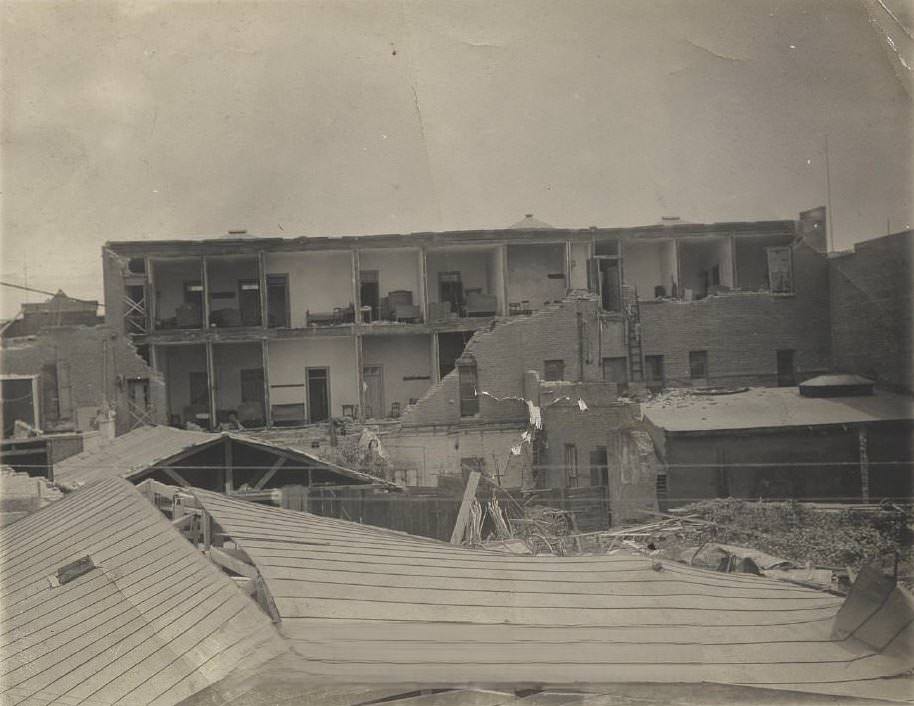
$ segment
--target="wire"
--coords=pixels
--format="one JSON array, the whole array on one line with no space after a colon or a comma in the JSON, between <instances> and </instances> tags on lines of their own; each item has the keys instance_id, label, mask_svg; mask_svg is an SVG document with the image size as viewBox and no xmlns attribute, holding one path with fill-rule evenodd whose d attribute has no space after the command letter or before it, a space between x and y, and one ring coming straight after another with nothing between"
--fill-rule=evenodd
<instances>
[{"instance_id":1,"label":"wire","mask_svg":"<svg viewBox=\"0 0 914 706\"><path fill-rule=\"evenodd\" d=\"M52 292L7 282L3 281L0 281L0 285L31 292L43 294L51 296L56 296L56 292ZM67 298L78 302L89 304L95 304L101 307L105 307L104 303L93 300L88 300L71 297L67 294Z\"/></svg>"}]
</instances>

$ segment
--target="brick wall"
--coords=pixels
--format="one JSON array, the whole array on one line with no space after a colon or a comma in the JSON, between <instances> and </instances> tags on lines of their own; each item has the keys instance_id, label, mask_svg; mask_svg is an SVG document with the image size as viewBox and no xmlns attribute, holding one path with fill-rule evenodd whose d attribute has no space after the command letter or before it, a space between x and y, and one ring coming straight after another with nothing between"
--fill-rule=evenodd
<instances>
[{"instance_id":1,"label":"brick wall","mask_svg":"<svg viewBox=\"0 0 914 706\"><path fill-rule=\"evenodd\" d=\"M488 421L517 421L527 417L527 410L523 400L524 375L529 370L535 370L542 378L545 360L563 360L565 380L577 380L581 373L579 350L583 353L583 379L589 381L602 381L601 358L624 355L623 322L602 320L597 299L584 293L547 307L529 316L517 317L499 323L491 330L477 332L467 345L465 352L473 355L477 363L478 387L480 394L478 419ZM460 422L458 373L453 370L403 415L403 425L450 424Z\"/></svg>"},{"instance_id":2,"label":"brick wall","mask_svg":"<svg viewBox=\"0 0 914 706\"><path fill-rule=\"evenodd\" d=\"M835 255L829 258L832 335L835 367L838 371L862 374L890 387L911 391L914 355L912 348L912 318L914 314L914 274L911 269L914 256L914 231L906 231L857 244L852 253Z\"/></svg>"},{"instance_id":3,"label":"brick wall","mask_svg":"<svg viewBox=\"0 0 914 706\"><path fill-rule=\"evenodd\" d=\"M669 386L690 386L689 351L707 350L709 384L721 386L748 384L777 385L777 349L794 349L797 374L801 380L830 370L829 297L827 259L803 242L793 247L794 295L774 295L763 293L732 293L690 302L642 302L640 306L644 355L664 355L665 378Z\"/></svg>"},{"instance_id":4,"label":"brick wall","mask_svg":"<svg viewBox=\"0 0 914 706\"><path fill-rule=\"evenodd\" d=\"M106 326L89 327L65 327L49 329L34 337L7 340L3 348L1 369L4 374L39 375L39 403L42 428L48 429L57 426L80 428L78 417L102 409L106 400L116 413L116 429L119 434L130 429L126 379L132 377L148 378L150 382L150 396L154 411L151 421L164 422L165 398L164 383L158 373L149 368L126 338ZM50 408L50 400L57 400L59 415ZM47 373L49 367L54 368L56 380Z\"/></svg>"}]
</instances>

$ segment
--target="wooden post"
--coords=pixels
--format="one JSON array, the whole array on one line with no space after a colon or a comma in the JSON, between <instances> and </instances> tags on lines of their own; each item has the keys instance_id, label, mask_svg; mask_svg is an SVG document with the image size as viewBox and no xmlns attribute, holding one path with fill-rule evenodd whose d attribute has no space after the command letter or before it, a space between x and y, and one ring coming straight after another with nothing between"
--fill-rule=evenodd
<instances>
[{"instance_id":1,"label":"wooden post","mask_svg":"<svg viewBox=\"0 0 914 706\"><path fill-rule=\"evenodd\" d=\"M501 301L501 305L498 309L499 316L507 316L509 312L508 301L509 297L508 276L508 247L505 243L498 247L498 263L500 270L500 275L502 282L501 292L499 293Z\"/></svg>"},{"instance_id":2,"label":"wooden post","mask_svg":"<svg viewBox=\"0 0 914 706\"><path fill-rule=\"evenodd\" d=\"M268 343L266 339L261 339L261 356L263 375L264 414L264 423L268 428L272 428L272 411L270 397L269 368L269 358Z\"/></svg>"},{"instance_id":3,"label":"wooden post","mask_svg":"<svg viewBox=\"0 0 914 706\"><path fill-rule=\"evenodd\" d=\"M263 251L258 251L258 262L259 288L261 313L261 326L264 328L268 327L267 294L265 264L265 255Z\"/></svg>"},{"instance_id":4,"label":"wooden post","mask_svg":"<svg viewBox=\"0 0 914 706\"><path fill-rule=\"evenodd\" d=\"M201 256L201 271L202 295L202 314L203 318L202 327L205 331L209 329L210 307L209 295L208 272L206 256Z\"/></svg>"},{"instance_id":5,"label":"wooden post","mask_svg":"<svg viewBox=\"0 0 914 706\"><path fill-rule=\"evenodd\" d=\"M868 503L870 499L870 485L869 470L868 447L868 435L865 427L861 427L858 431L859 456L861 487L862 503Z\"/></svg>"},{"instance_id":6,"label":"wooden post","mask_svg":"<svg viewBox=\"0 0 914 706\"><path fill-rule=\"evenodd\" d=\"M212 544L212 522L210 514L204 510L201 518L203 533L203 543L205 551L209 551Z\"/></svg>"},{"instance_id":7,"label":"wooden post","mask_svg":"<svg viewBox=\"0 0 914 706\"><path fill-rule=\"evenodd\" d=\"M230 496L234 490L233 463L233 454L232 441L230 437L225 437L224 444L224 475L225 493Z\"/></svg>"},{"instance_id":8,"label":"wooden post","mask_svg":"<svg viewBox=\"0 0 914 706\"><path fill-rule=\"evenodd\" d=\"M216 429L216 422L215 369L213 357L213 345L210 340L205 343L207 380L209 393L208 397L209 409L209 424L210 430Z\"/></svg>"},{"instance_id":9,"label":"wooden post","mask_svg":"<svg viewBox=\"0 0 914 706\"><path fill-rule=\"evenodd\" d=\"M420 248L417 252L418 262L417 260L418 270L418 289L417 296L419 299L420 310L423 322L427 324L429 319L427 279L427 269L424 249Z\"/></svg>"},{"instance_id":10,"label":"wooden post","mask_svg":"<svg viewBox=\"0 0 914 706\"><path fill-rule=\"evenodd\" d=\"M432 331L431 336L431 380L433 384L440 382L440 353L438 333L437 331Z\"/></svg>"},{"instance_id":11,"label":"wooden post","mask_svg":"<svg viewBox=\"0 0 914 706\"><path fill-rule=\"evenodd\" d=\"M365 389L363 363L364 354L363 347L363 337L359 334L354 335L355 351L356 373L356 383L358 395L358 408L356 416L358 421L364 421L365 417L364 413L366 396Z\"/></svg>"},{"instance_id":12,"label":"wooden post","mask_svg":"<svg viewBox=\"0 0 914 706\"><path fill-rule=\"evenodd\" d=\"M469 475L467 483L457 518L450 540L450 544L461 544L466 530L466 526L469 518L470 508L475 497L478 485L481 475L479 471L472 471Z\"/></svg>"},{"instance_id":13,"label":"wooden post","mask_svg":"<svg viewBox=\"0 0 914 706\"><path fill-rule=\"evenodd\" d=\"M145 290L147 321L147 332L155 331L156 301L156 293L153 279L152 266L152 260L147 255L145 258Z\"/></svg>"}]
</instances>

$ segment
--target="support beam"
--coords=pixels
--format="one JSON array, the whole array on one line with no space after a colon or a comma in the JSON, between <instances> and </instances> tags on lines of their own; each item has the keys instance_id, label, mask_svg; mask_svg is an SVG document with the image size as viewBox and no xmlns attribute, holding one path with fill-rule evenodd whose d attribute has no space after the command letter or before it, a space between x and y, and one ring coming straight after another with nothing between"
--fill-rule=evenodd
<instances>
[{"instance_id":1,"label":"support beam","mask_svg":"<svg viewBox=\"0 0 914 706\"><path fill-rule=\"evenodd\" d=\"M431 369L431 378L433 384L440 382L440 344L437 330L431 333L431 356L432 360Z\"/></svg>"},{"instance_id":2,"label":"support beam","mask_svg":"<svg viewBox=\"0 0 914 706\"><path fill-rule=\"evenodd\" d=\"M212 519L208 512L204 511L201 520L204 551L209 551L211 548L213 536L213 532Z\"/></svg>"},{"instance_id":3,"label":"support beam","mask_svg":"<svg viewBox=\"0 0 914 706\"><path fill-rule=\"evenodd\" d=\"M208 276L207 257L202 255L201 260L201 271L202 295L203 302L202 311L203 320L202 327L205 331L209 329L210 313L210 302Z\"/></svg>"},{"instance_id":4,"label":"support beam","mask_svg":"<svg viewBox=\"0 0 914 706\"><path fill-rule=\"evenodd\" d=\"M356 383L359 403L357 415L357 421L364 421L365 417L364 413L366 396L365 389L363 363L364 356L363 345L363 337L357 333L354 337L356 370Z\"/></svg>"},{"instance_id":5,"label":"support beam","mask_svg":"<svg viewBox=\"0 0 914 706\"><path fill-rule=\"evenodd\" d=\"M270 396L269 367L269 358L268 343L266 339L261 339L261 355L263 375L264 415L265 424L268 428L272 428L272 412Z\"/></svg>"},{"instance_id":6,"label":"support beam","mask_svg":"<svg viewBox=\"0 0 914 706\"><path fill-rule=\"evenodd\" d=\"M234 490L233 461L233 454L232 441L230 437L226 437L224 441L224 479L225 493L230 496Z\"/></svg>"},{"instance_id":7,"label":"support beam","mask_svg":"<svg viewBox=\"0 0 914 706\"><path fill-rule=\"evenodd\" d=\"M215 369L213 355L213 343L208 340L205 344L207 381L208 388L209 420L210 431L215 430L216 426L215 376Z\"/></svg>"},{"instance_id":8,"label":"support beam","mask_svg":"<svg viewBox=\"0 0 914 706\"><path fill-rule=\"evenodd\" d=\"M421 248L417 251L419 280L417 296L419 299L420 310L423 322L429 323L428 293L427 288L427 269L425 255L425 251Z\"/></svg>"},{"instance_id":9,"label":"support beam","mask_svg":"<svg viewBox=\"0 0 914 706\"><path fill-rule=\"evenodd\" d=\"M261 327L268 328L267 295L265 263L265 255L264 251L258 251L258 265L259 287L261 314Z\"/></svg>"},{"instance_id":10,"label":"support beam","mask_svg":"<svg viewBox=\"0 0 914 706\"><path fill-rule=\"evenodd\" d=\"M152 269L153 265L150 257L146 256L144 259L145 265L145 275L147 322L147 331L155 331L157 301L156 292L153 279L153 274Z\"/></svg>"},{"instance_id":11,"label":"support beam","mask_svg":"<svg viewBox=\"0 0 914 706\"><path fill-rule=\"evenodd\" d=\"M191 526L193 522L195 515L192 513L186 514L171 521L172 526L176 529L181 530L185 529Z\"/></svg>"},{"instance_id":12,"label":"support beam","mask_svg":"<svg viewBox=\"0 0 914 706\"><path fill-rule=\"evenodd\" d=\"M287 457L283 456L278 458L271 468L266 471L253 487L254 490L261 490L272 478L275 474L287 461Z\"/></svg>"},{"instance_id":13,"label":"support beam","mask_svg":"<svg viewBox=\"0 0 914 706\"><path fill-rule=\"evenodd\" d=\"M191 484L185 479L176 471L170 468L166 467L162 467L155 470L160 470L164 473L170 478L183 487L191 487Z\"/></svg>"},{"instance_id":14,"label":"support beam","mask_svg":"<svg viewBox=\"0 0 914 706\"><path fill-rule=\"evenodd\" d=\"M217 548L210 548L205 552L209 559L222 568L227 569L235 573L253 580L257 580L259 573L255 567Z\"/></svg>"},{"instance_id":15,"label":"support beam","mask_svg":"<svg viewBox=\"0 0 914 706\"><path fill-rule=\"evenodd\" d=\"M450 541L451 544L460 544L465 533L472 502L475 498L476 492L481 475L479 471L472 471L469 475L466 487Z\"/></svg>"},{"instance_id":16,"label":"support beam","mask_svg":"<svg viewBox=\"0 0 914 706\"><path fill-rule=\"evenodd\" d=\"M234 582L242 591L248 595L254 596L256 593L257 584L255 579L243 576L234 576L231 577Z\"/></svg>"},{"instance_id":17,"label":"support beam","mask_svg":"<svg viewBox=\"0 0 914 706\"><path fill-rule=\"evenodd\" d=\"M868 434L866 428L861 427L858 431L859 457L862 503L868 503L870 498L869 457L868 459Z\"/></svg>"}]
</instances>

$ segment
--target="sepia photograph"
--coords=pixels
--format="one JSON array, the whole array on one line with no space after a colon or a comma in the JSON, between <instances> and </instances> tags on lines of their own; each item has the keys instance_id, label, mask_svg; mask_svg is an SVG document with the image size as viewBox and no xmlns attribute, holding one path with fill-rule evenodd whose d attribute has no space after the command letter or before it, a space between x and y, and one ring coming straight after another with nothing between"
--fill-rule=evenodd
<instances>
[{"instance_id":1,"label":"sepia photograph","mask_svg":"<svg viewBox=\"0 0 914 706\"><path fill-rule=\"evenodd\" d=\"M44 706L826 706L914 703L914 0L0 0L0 705Z\"/></svg>"}]
</instances>

